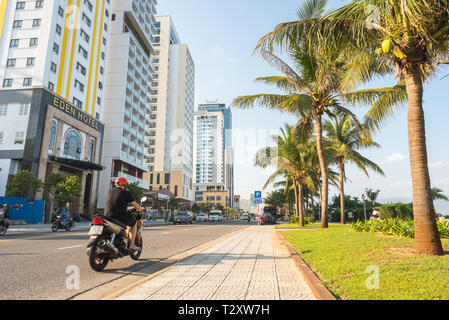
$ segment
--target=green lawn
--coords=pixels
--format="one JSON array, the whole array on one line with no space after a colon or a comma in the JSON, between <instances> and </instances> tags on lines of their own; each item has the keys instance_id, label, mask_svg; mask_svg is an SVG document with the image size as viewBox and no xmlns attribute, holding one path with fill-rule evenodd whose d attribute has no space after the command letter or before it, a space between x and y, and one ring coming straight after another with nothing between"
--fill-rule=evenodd
<instances>
[{"instance_id":1,"label":"green lawn","mask_svg":"<svg viewBox=\"0 0 449 320\"><path fill-rule=\"evenodd\" d=\"M419 255L413 252L414 240L363 232L359 233L350 231L348 226L330 224L328 229L321 230L301 230L281 231L286 238L335 296L342 299L356 300L399 299L449 299L449 253L439 257ZM366 273L367 267L375 265L379 268L380 289L370 289L366 288L366 282L370 274ZM446 251L449 251L449 240L443 240L443 245Z\"/></svg>"},{"instance_id":2,"label":"green lawn","mask_svg":"<svg viewBox=\"0 0 449 320\"><path fill-rule=\"evenodd\" d=\"M313 224L308 224L303 227L302 227L298 224L290 224L276 225L275 228L278 229L318 229L320 228L320 224L319 223L315 223Z\"/></svg>"}]
</instances>

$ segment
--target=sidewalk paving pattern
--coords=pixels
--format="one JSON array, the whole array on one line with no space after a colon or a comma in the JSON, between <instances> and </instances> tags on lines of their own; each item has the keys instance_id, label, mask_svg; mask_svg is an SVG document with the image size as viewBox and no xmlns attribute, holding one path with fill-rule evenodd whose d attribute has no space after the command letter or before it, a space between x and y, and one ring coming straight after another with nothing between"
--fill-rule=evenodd
<instances>
[{"instance_id":1,"label":"sidewalk paving pattern","mask_svg":"<svg viewBox=\"0 0 449 320\"><path fill-rule=\"evenodd\" d=\"M252 227L238 233L207 250L191 257L179 263L148 281L117 298L119 300L312 300L316 299L307 283L291 258L285 246L281 244L277 236L274 227L268 226Z\"/></svg>"}]
</instances>

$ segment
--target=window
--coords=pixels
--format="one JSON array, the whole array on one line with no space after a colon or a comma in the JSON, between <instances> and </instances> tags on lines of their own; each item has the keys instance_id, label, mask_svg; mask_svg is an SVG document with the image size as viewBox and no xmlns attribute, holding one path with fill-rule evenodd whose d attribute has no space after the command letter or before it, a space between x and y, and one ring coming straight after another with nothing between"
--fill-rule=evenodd
<instances>
[{"instance_id":1,"label":"window","mask_svg":"<svg viewBox=\"0 0 449 320\"><path fill-rule=\"evenodd\" d=\"M99 70L100 72L100 74L102 74L104 73L104 69L101 65Z\"/></svg>"},{"instance_id":2,"label":"window","mask_svg":"<svg viewBox=\"0 0 449 320\"><path fill-rule=\"evenodd\" d=\"M169 173L165 173L164 178L164 184L168 185L169 183L170 185L170 175Z\"/></svg>"},{"instance_id":3,"label":"window","mask_svg":"<svg viewBox=\"0 0 449 320\"><path fill-rule=\"evenodd\" d=\"M107 44L106 40L106 39L107 38L103 37L102 41L105 46L106 46L106 42Z\"/></svg>"},{"instance_id":4,"label":"window","mask_svg":"<svg viewBox=\"0 0 449 320\"><path fill-rule=\"evenodd\" d=\"M0 104L0 116L5 116L7 115L8 105L6 104Z\"/></svg>"},{"instance_id":5,"label":"window","mask_svg":"<svg viewBox=\"0 0 449 320\"><path fill-rule=\"evenodd\" d=\"M82 102L76 98L74 96L73 98L73 103L76 107L81 108L82 108Z\"/></svg>"},{"instance_id":6,"label":"window","mask_svg":"<svg viewBox=\"0 0 449 320\"><path fill-rule=\"evenodd\" d=\"M22 26L22 20L15 20L13 23L13 28L21 28Z\"/></svg>"},{"instance_id":7,"label":"window","mask_svg":"<svg viewBox=\"0 0 449 320\"><path fill-rule=\"evenodd\" d=\"M99 97L97 97L97 104L100 105L101 105L101 98Z\"/></svg>"},{"instance_id":8,"label":"window","mask_svg":"<svg viewBox=\"0 0 449 320\"><path fill-rule=\"evenodd\" d=\"M93 7L91 3L87 0L84 0L84 4L88 7L88 9L92 12Z\"/></svg>"},{"instance_id":9,"label":"window","mask_svg":"<svg viewBox=\"0 0 449 320\"><path fill-rule=\"evenodd\" d=\"M32 78L24 78L23 85L24 87L29 86L33 85L32 84Z\"/></svg>"},{"instance_id":10,"label":"window","mask_svg":"<svg viewBox=\"0 0 449 320\"><path fill-rule=\"evenodd\" d=\"M10 42L10 48L17 48L19 44L19 39L12 39Z\"/></svg>"},{"instance_id":11,"label":"window","mask_svg":"<svg viewBox=\"0 0 449 320\"><path fill-rule=\"evenodd\" d=\"M3 144L3 132L0 132L0 145Z\"/></svg>"},{"instance_id":12,"label":"window","mask_svg":"<svg viewBox=\"0 0 449 320\"><path fill-rule=\"evenodd\" d=\"M88 16L84 13L83 12L82 19L86 24L87 25L90 27L91 25L91 20L87 17Z\"/></svg>"},{"instance_id":13,"label":"window","mask_svg":"<svg viewBox=\"0 0 449 320\"><path fill-rule=\"evenodd\" d=\"M54 84L51 82L49 82L48 85L48 89L52 91L54 91Z\"/></svg>"},{"instance_id":14,"label":"window","mask_svg":"<svg viewBox=\"0 0 449 320\"><path fill-rule=\"evenodd\" d=\"M43 8L44 1L36 1L35 6L35 8Z\"/></svg>"},{"instance_id":15,"label":"window","mask_svg":"<svg viewBox=\"0 0 449 320\"><path fill-rule=\"evenodd\" d=\"M4 79L3 86L4 87L11 87L13 82L13 79Z\"/></svg>"},{"instance_id":16,"label":"window","mask_svg":"<svg viewBox=\"0 0 449 320\"><path fill-rule=\"evenodd\" d=\"M62 28L61 27L59 24L56 24L56 33L59 35L61 35Z\"/></svg>"},{"instance_id":17,"label":"window","mask_svg":"<svg viewBox=\"0 0 449 320\"><path fill-rule=\"evenodd\" d=\"M15 67L16 63L16 59L8 59L7 62L7 67Z\"/></svg>"},{"instance_id":18,"label":"window","mask_svg":"<svg viewBox=\"0 0 449 320\"><path fill-rule=\"evenodd\" d=\"M55 74L57 70L57 65L53 62L51 62L51 69L50 67L51 71L53 71Z\"/></svg>"},{"instance_id":19,"label":"window","mask_svg":"<svg viewBox=\"0 0 449 320\"><path fill-rule=\"evenodd\" d=\"M25 7L25 2L24 2L20 1L22 2L17 2L16 6L16 10L23 10Z\"/></svg>"},{"instance_id":20,"label":"window","mask_svg":"<svg viewBox=\"0 0 449 320\"><path fill-rule=\"evenodd\" d=\"M107 33L108 27L106 23L104 23L104 24L104 29Z\"/></svg>"},{"instance_id":21,"label":"window","mask_svg":"<svg viewBox=\"0 0 449 320\"><path fill-rule=\"evenodd\" d=\"M106 17L109 17L109 12L106 8L105 13Z\"/></svg>"},{"instance_id":22,"label":"window","mask_svg":"<svg viewBox=\"0 0 449 320\"><path fill-rule=\"evenodd\" d=\"M29 46L32 47L34 47L38 45L38 38L30 38Z\"/></svg>"},{"instance_id":23,"label":"window","mask_svg":"<svg viewBox=\"0 0 449 320\"><path fill-rule=\"evenodd\" d=\"M65 157L77 159L79 160L81 155L81 138L79 134L74 130L70 130L66 135L65 141L64 144L64 149L63 153Z\"/></svg>"},{"instance_id":24,"label":"window","mask_svg":"<svg viewBox=\"0 0 449 320\"><path fill-rule=\"evenodd\" d=\"M19 111L19 115L27 115L28 113L29 104L21 104Z\"/></svg>"},{"instance_id":25,"label":"window","mask_svg":"<svg viewBox=\"0 0 449 320\"><path fill-rule=\"evenodd\" d=\"M115 14L113 12L112 17L112 21L115 21Z\"/></svg>"},{"instance_id":26,"label":"window","mask_svg":"<svg viewBox=\"0 0 449 320\"><path fill-rule=\"evenodd\" d=\"M94 148L95 140L92 138L90 138L89 141L88 158L89 161L92 162L94 161L93 157L94 153Z\"/></svg>"},{"instance_id":27,"label":"window","mask_svg":"<svg viewBox=\"0 0 449 320\"><path fill-rule=\"evenodd\" d=\"M79 63L78 62L76 68L81 74L86 75L86 68Z\"/></svg>"},{"instance_id":28,"label":"window","mask_svg":"<svg viewBox=\"0 0 449 320\"><path fill-rule=\"evenodd\" d=\"M15 137L14 144L23 144L24 142L24 133L26 132L22 131L18 131L20 132L16 132Z\"/></svg>"},{"instance_id":29,"label":"window","mask_svg":"<svg viewBox=\"0 0 449 320\"><path fill-rule=\"evenodd\" d=\"M101 81L100 81L98 86L101 91L103 89L103 85Z\"/></svg>"},{"instance_id":30,"label":"window","mask_svg":"<svg viewBox=\"0 0 449 320\"><path fill-rule=\"evenodd\" d=\"M59 6L58 11L58 15L59 13L60 17L63 17L64 16L64 12L63 8Z\"/></svg>"},{"instance_id":31,"label":"window","mask_svg":"<svg viewBox=\"0 0 449 320\"><path fill-rule=\"evenodd\" d=\"M49 149L49 153L53 153L54 151L56 138L57 126L57 122L56 120L52 120L51 134L50 138Z\"/></svg>"},{"instance_id":32,"label":"window","mask_svg":"<svg viewBox=\"0 0 449 320\"><path fill-rule=\"evenodd\" d=\"M41 24L41 19L33 19L33 23L32 26L35 27L39 27Z\"/></svg>"},{"instance_id":33,"label":"window","mask_svg":"<svg viewBox=\"0 0 449 320\"><path fill-rule=\"evenodd\" d=\"M55 43L53 45L53 51L58 54L59 52L59 45Z\"/></svg>"},{"instance_id":34,"label":"window","mask_svg":"<svg viewBox=\"0 0 449 320\"><path fill-rule=\"evenodd\" d=\"M105 54L102 50L101 55L102 60L106 59L105 58Z\"/></svg>"},{"instance_id":35,"label":"window","mask_svg":"<svg viewBox=\"0 0 449 320\"><path fill-rule=\"evenodd\" d=\"M75 79L74 87L81 91L82 93L84 90L84 85L82 83Z\"/></svg>"},{"instance_id":36,"label":"window","mask_svg":"<svg viewBox=\"0 0 449 320\"><path fill-rule=\"evenodd\" d=\"M89 42L89 36L82 28L80 33L81 37L83 37L86 42Z\"/></svg>"},{"instance_id":37,"label":"window","mask_svg":"<svg viewBox=\"0 0 449 320\"><path fill-rule=\"evenodd\" d=\"M83 56L83 57L87 59L88 52L87 54L87 52L83 47L79 46L79 54L80 52Z\"/></svg>"},{"instance_id":38,"label":"window","mask_svg":"<svg viewBox=\"0 0 449 320\"><path fill-rule=\"evenodd\" d=\"M153 184L153 174L150 174L150 184Z\"/></svg>"},{"instance_id":39,"label":"window","mask_svg":"<svg viewBox=\"0 0 449 320\"><path fill-rule=\"evenodd\" d=\"M35 65L35 58L27 58L27 66L31 66Z\"/></svg>"}]
</instances>

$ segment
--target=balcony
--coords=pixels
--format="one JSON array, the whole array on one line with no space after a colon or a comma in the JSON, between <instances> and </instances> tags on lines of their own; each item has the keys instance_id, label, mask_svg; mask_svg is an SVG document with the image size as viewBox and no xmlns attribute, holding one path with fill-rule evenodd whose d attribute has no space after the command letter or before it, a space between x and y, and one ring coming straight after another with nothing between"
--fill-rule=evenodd
<instances>
[{"instance_id":1,"label":"balcony","mask_svg":"<svg viewBox=\"0 0 449 320\"><path fill-rule=\"evenodd\" d=\"M120 171L116 173L117 177L112 177L112 181L113 179L114 181L119 177L123 177L127 179L130 183L138 183L139 187L146 190L149 190L149 184L144 180L133 176L123 172ZM141 164L140 166L142 166Z\"/></svg>"}]
</instances>

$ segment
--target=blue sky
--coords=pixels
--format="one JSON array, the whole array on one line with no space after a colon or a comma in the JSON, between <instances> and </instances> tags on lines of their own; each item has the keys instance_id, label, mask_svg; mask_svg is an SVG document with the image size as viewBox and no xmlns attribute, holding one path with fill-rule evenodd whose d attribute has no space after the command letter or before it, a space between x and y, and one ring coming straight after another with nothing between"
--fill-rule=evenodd
<instances>
[{"instance_id":1,"label":"blue sky","mask_svg":"<svg viewBox=\"0 0 449 320\"><path fill-rule=\"evenodd\" d=\"M157 10L159 15L171 15L183 43L188 44L195 63L195 105L217 99L229 105L236 96L260 93L276 93L275 89L253 82L256 77L279 74L258 55L252 52L261 37L274 29L278 23L296 20L296 11L304 1L279 0L275 1L261 0L229 0L225 1L211 0L160 0ZM346 193L360 198L366 187L381 190L379 198L411 198L411 183L407 131L407 113L405 107L386 123L382 131L376 135L376 141L382 145L382 149L368 150L362 154L381 165L386 174L385 178L373 173L369 179L352 166L348 166L347 173L350 180L346 186ZM271 170L261 170L253 166L250 160L255 149L268 144L270 130L275 130L287 123L293 124L298 120L291 116L267 109L257 108L248 110L233 110L233 130L239 134L235 138L235 192L248 199L250 194L262 188ZM424 105L426 120L426 133L432 186L442 188L449 197L449 144L448 140L449 126L449 77L441 80L444 75L449 74L449 67L425 87ZM241 133L245 134L257 132L254 148L242 148ZM371 87L384 87L394 83L392 76L374 82ZM449 214L449 203L437 201L436 206L438 212ZM335 8L348 1L329 1L329 8ZM357 113L362 115L365 109L361 109ZM338 192L334 188L330 194Z\"/></svg>"}]
</instances>

